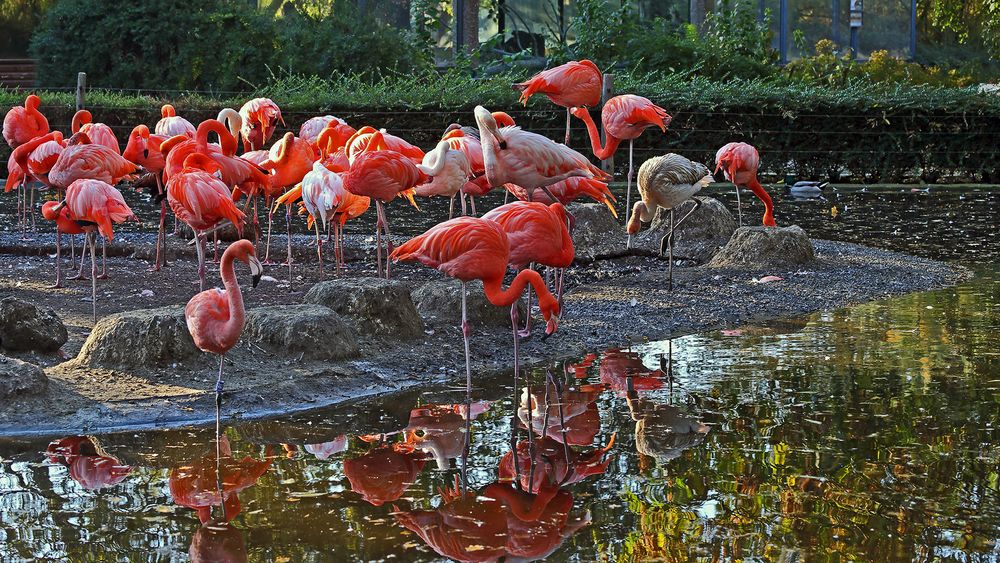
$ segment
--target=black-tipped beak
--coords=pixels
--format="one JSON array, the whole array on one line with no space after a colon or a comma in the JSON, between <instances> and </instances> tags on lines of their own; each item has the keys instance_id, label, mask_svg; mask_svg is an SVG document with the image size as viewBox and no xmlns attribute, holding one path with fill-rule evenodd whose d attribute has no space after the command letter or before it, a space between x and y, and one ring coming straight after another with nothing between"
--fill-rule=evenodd
<instances>
[{"instance_id":1,"label":"black-tipped beak","mask_svg":"<svg viewBox=\"0 0 1000 563\"><path fill-rule=\"evenodd\" d=\"M507 142L505 141L500 141L499 146L500 150L506 150L507 148Z\"/></svg>"},{"instance_id":2,"label":"black-tipped beak","mask_svg":"<svg viewBox=\"0 0 1000 563\"><path fill-rule=\"evenodd\" d=\"M254 274L256 275L252 275L251 284L251 288L256 288L260 281L261 281L262 275L263 274Z\"/></svg>"},{"instance_id":3,"label":"black-tipped beak","mask_svg":"<svg viewBox=\"0 0 1000 563\"><path fill-rule=\"evenodd\" d=\"M149 152L148 148L146 149L144 149L143 154L144 158L148 158L149 156Z\"/></svg>"},{"instance_id":4,"label":"black-tipped beak","mask_svg":"<svg viewBox=\"0 0 1000 563\"><path fill-rule=\"evenodd\" d=\"M542 342L546 341L551 335L550 333L546 332L541 336L540 341Z\"/></svg>"}]
</instances>

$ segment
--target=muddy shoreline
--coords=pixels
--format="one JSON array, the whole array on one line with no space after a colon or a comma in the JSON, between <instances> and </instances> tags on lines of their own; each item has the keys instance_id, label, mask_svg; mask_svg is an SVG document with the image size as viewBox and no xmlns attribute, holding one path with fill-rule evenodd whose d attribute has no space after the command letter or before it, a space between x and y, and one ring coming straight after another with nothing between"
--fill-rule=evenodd
<instances>
[{"instance_id":1,"label":"muddy shoreline","mask_svg":"<svg viewBox=\"0 0 1000 563\"><path fill-rule=\"evenodd\" d=\"M588 351L780 318L797 317L818 311L954 284L972 275L963 267L848 243L813 240L817 261L803 267L718 268L695 266L675 268L674 291L666 289L667 263L654 257L631 255L572 267L567 275L566 312L557 335L543 343L535 336L521 343L522 366L534 366L579 357ZM92 433L203 424L214 420L214 381L217 361L207 354L198 361L135 373L80 367L73 360L90 330L89 282L73 282L58 292L44 288L53 278L44 235L34 243L17 243L19 255L0 254L0 298L12 295L55 309L66 324L71 338L58 355L8 354L44 366L50 380L48 393L36 396L20 396L0 406L0 436L15 437ZM372 337L359 338L361 354L357 359L318 363L271 355L239 344L229 358L223 411L227 418L254 419L315 409L339 403L426 386L439 387L464 383L461 334L455 323L426 317L424 336L406 341ZM173 239L171 256L182 256L162 272L148 272L146 235L133 234L109 254L110 279L99 282L98 314L184 303L194 292L195 268L192 250ZM297 243L293 287L286 286L287 268L272 266L266 274L275 278L246 293L247 307L300 303L305 292L318 280L314 251ZM473 384L481 388L512 370L510 326L473 326ZM427 268L403 264L393 276L415 287L443 275ZM373 275L374 267L367 260L348 263L347 277ZM348 245L360 256L366 239L359 237ZM284 258L283 238L279 238L271 257ZM763 276L781 276L783 281L756 283ZM210 268L209 285L218 285L218 273ZM0 243L15 235L5 232Z\"/></svg>"}]
</instances>

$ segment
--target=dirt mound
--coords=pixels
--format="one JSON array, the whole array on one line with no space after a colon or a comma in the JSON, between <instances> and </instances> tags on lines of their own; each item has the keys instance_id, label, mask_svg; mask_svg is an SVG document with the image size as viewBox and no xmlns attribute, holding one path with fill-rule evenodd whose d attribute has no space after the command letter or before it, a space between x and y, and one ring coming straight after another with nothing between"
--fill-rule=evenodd
<instances>
[{"instance_id":1,"label":"dirt mound","mask_svg":"<svg viewBox=\"0 0 1000 563\"><path fill-rule=\"evenodd\" d=\"M30 363L0 355L0 398L5 400L20 395L36 394L45 392L48 387L48 379L42 368Z\"/></svg>"},{"instance_id":2,"label":"dirt mound","mask_svg":"<svg viewBox=\"0 0 1000 563\"><path fill-rule=\"evenodd\" d=\"M415 338L423 335L423 323L410 295L409 287L404 282L366 277L364 278L340 279L321 282L313 286L304 297L304 303L322 305L353 322L359 333L402 338Z\"/></svg>"},{"instance_id":3,"label":"dirt mound","mask_svg":"<svg viewBox=\"0 0 1000 563\"><path fill-rule=\"evenodd\" d=\"M26 301L13 297L8 297L0 301L0 346L11 351L28 351L53 352L59 349L68 339L67 331L62 321L51 308L37 306Z\"/></svg>"},{"instance_id":4,"label":"dirt mound","mask_svg":"<svg viewBox=\"0 0 1000 563\"><path fill-rule=\"evenodd\" d=\"M439 322L457 325L461 320L461 284L454 280L429 281L412 292L412 297L420 314L430 322ZM475 281L467 284L468 293L467 298L468 319L472 326L510 326L510 307L498 307L489 302L484 293L482 281ZM519 312L522 322L525 317L524 301L519 303Z\"/></svg>"},{"instance_id":5,"label":"dirt mound","mask_svg":"<svg viewBox=\"0 0 1000 563\"><path fill-rule=\"evenodd\" d=\"M114 314L100 320L89 335L75 361L82 365L115 369L121 368L163 366L197 357L202 353L196 348L188 331L184 317L183 306L170 306L154 309L142 309Z\"/></svg>"},{"instance_id":6,"label":"dirt mound","mask_svg":"<svg viewBox=\"0 0 1000 563\"><path fill-rule=\"evenodd\" d=\"M738 228L730 240L712 259L708 265L712 267L773 266L797 265L812 262L815 258L813 246L805 231L797 226L782 227L778 228L774 227L755 226Z\"/></svg>"},{"instance_id":7,"label":"dirt mound","mask_svg":"<svg viewBox=\"0 0 1000 563\"><path fill-rule=\"evenodd\" d=\"M737 220L724 205L714 198L698 198L703 204L674 231L674 256L676 260L689 260L698 264L708 262L718 250L729 241L737 227ZM670 226L670 211L660 207L655 214L649 228L633 237L632 249L653 254L659 254L661 239L668 233ZM680 205L674 212L675 223L689 213L695 204L692 199Z\"/></svg>"},{"instance_id":8,"label":"dirt mound","mask_svg":"<svg viewBox=\"0 0 1000 563\"><path fill-rule=\"evenodd\" d=\"M357 356L359 352L357 340L352 330L340 316L325 306L306 304L262 307L247 311L247 320L242 339L247 342L260 347L281 357L321 360L335 360Z\"/></svg>"}]
</instances>

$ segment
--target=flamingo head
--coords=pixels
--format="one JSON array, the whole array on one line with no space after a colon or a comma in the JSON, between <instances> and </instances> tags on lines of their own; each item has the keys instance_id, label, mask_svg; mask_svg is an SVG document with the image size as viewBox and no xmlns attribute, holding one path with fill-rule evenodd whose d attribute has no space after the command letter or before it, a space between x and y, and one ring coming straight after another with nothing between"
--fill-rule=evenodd
<instances>
[{"instance_id":1,"label":"flamingo head","mask_svg":"<svg viewBox=\"0 0 1000 563\"><path fill-rule=\"evenodd\" d=\"M256 255L255 246L248 240L242 239L232 244L226 251L226 254L233 253L233 258L248 264L252 278L251 279L251 286L255 288L260 281L263 274L263 267Z\"/></svg>"},{"instance_id":2,"label":"flamingo head","mask_svg":"<svg viewBox=\"0 0 1000 563\"><path fill-rule=\"evenodd\" d=\"M80 145L88 144L92 144L92 141L87 133L81 132L75 132L70 138L67 142L67 146Z\"/></svg>"},{"instance_id":3,"label":"flamingo head","mask_svg":"<svg viewBox=\"0 0 1000 563\"><path fill-rule=\"evenodd\" d=\"M73 133L78 133L83 125L92 123L92 115L90 111L83 109L81 109L74 114L71 124L71 129Z\"/></svg>"},{"instance_id":4,"label":"flamingo head","mask_svg":"<svg viewBox=\"0 0 1000 563\"><path fill-rule=\"evenodd\" d=\"M28 110L35 111L39 108L41 100L37 95L32 94L27 96L24 103L24 107Z\"/></svg>"},{"instance_id":5,"label":"flamingo head","mask_svg":"<svg viewBox=\"0 0 1000 563\"><path fill-rule=\"evenodd\" d=\"M49 201L42 205L41 214L47 220L53 221L56 220L62 210L61 207L60 202L54 201Z\"/></svg>"},{"instance_id":6,"label":"flamingo head","mask_svg":"<svg viewBox=\"0 0 1000 563\"><path fill-rule=\"evenodd\" d=\"M586 107L574 107L569 110L572 115L580 119L584 119L590 115Z\"/></svg>"},{"instance_id":7,"label":"flamingo head","mask_svg":"<svg viewBox=\"0 0 1000 563\"><path fill-rule=\"evenodd\" d=\"M539 305L544 318L546 322L545 334L541 337L543 341L556 332L558 325L558 320L560 312L560 307L556 298L550 294L543 295L539 295Z\"/></svg>"},{"instance_id":8,"label":"flamingo head","mask_svg":"<svg viewBox=\"0 0 1000 563\"><path fill-rule=\"evenodd\" d=\"M161 106L161 118L174 117L176 116L176 112L174 107L169 104L165 104Z\"/></svg>"},{"instance_id":9,"label":"flamingo head","mask_svg":"<svg viewBox=\"0 0 1000 563\"><path fill-rule=\"evenodd\" d=\"M514 126L515 122L511 116L505 112L501 111L496 111L491 113L491 114L498 126L503 127Z\"/></svg>"},{"instance_id":10,"label":"flamingo head","mask_svg":"<svg viewBox=\"0 0 1000 563\"><path fill-rule=\"evenodd\" d=\"M505 139L500 134L496 120L490 112L482 106L477 106L474 111L476 121L480 131L481 142L487 142L489 138L494 139L499 149L504 150L508 147Z\"/></svg>"},{"instance_id":11,"label":"flamingo head","mask_svg":"<svg viewBox=\"0 0 1000 563\"><path fill-rule=\"evenodd\" d=\"M451 123L445 129L443 134L443 138L447 138L448 134L449 134L456 130L461 131L461 125L457 123Z\"/></svg>"},{"instance_id":12,"label":"flamingo head","mask_svg":"<svg viewBox=\"0 0 1000 563\"><path fill-rule=\"evenodd\" d=\"M231 108L223 108L218 114L216 119L227 126L227 127L234 139L238 138L241 129L243 124L243 120L239 113Z\"/></svg>"}]
</instances>

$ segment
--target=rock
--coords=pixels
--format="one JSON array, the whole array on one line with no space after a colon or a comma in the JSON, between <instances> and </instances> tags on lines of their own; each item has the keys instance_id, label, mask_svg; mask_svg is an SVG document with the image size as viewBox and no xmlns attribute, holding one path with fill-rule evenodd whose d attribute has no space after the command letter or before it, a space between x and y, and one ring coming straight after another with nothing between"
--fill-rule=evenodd
<instances>
[{"instance_id":1,"label":"rock","mask_svg":"<svg viewBox=\"0 0 1000 563\"><path fill-rule=\"evenodd\" d=\"M41 367L19 360L0 355L0 398L5 400L20 395L44 393L48 386L48 379Z\"/></svg>"},{"instance_id":2,"label":"rock","mask_svg":"<svg viewBox=\"0 0 1000 563\"><path fill-rule=\"evenodd\" d=\"M243 339L281 357L291 359L300 357L312 360L335 360L357 356L359 352L357 340L352 330L338 314L324 306L311 304L262 307L248 310Z\"/></svg>"},{"instance_id":3,"label":"rock","mask_svg":"<svg viewBox=\"0 0 1000 563\"><path fill-rule=\"evenodd\" d=\"M566 207L574 217L572 236L574 244L576 261L589 262L597 259L620 256L625 253L626 235L624 228L610 212L605 205L596 203L572 203Z\"/></svg>"},{"instance_id":4,"label":"rock","mask_svg":"<svg viewBox=\"0 0 1000 563\"><path fill-rule=\"evenodd\" d=\"M314 285L303 298L304 303L322 305L347 318L354 323L360 333L401 338L415 338L423 335L423 323L411 298L408 287L400 281L377 278L354 278L325 281Z\"/></svg>"},{"instance_id":5,"label":"rock","mask_svg":"<svg viewBox=\"0 0 1000 563\"><path fill-rule=\"evenodd\" d=\"M703 204L674 231L674 260L688 260L698 264L707 262L724 245L729 241L737 227L737 220L724 205L716 199L708 197L698 197ZM660 207L655 214L649 228L640 232L637 236L633 237L633 249L654 254L659 254L661 238L669 232L670 218L670 211ZM677 208L674 213L675 221L679 221L695 206L694 202L689 200Z\"/></svg>"},{"instance_id":6,"label":"rock","mask_svg":"<svg viewBox=\"0 0 1000 563\"><path fill-rule=\"evenodd\" d=\"M779 266L805 264L815 259L813 246L805 231L798 226L774 227L755 226L738 228L730 240L712 259L708 265L712 267Z\"/></svg>"},{"instance_id":7,"label":"rock","mask_svg":"<svg viewBox=\"0 0 1000 563\"><path fill-rule=\"evenodd\" d=\"M418 312L426 319L433 318L438 321L453 323L461 323L461 284L454 280L429 281L411 293ZM510 326L510 307L496 307L484 295L482 282L476 281L467 284L467 304L469 323L475 326ZM525 318L525 308L523 299L519 304L519 313L522 323Z\"/></svg>"},{"instance_id":8,"label":"rock","mask_svg":"<svg viewBox=\"0 0 1000 563\"><path fill-rule=\"evenodd\" d=\"M182 306L168 306L163 308L134 310L111 315L100 320L89 335L76 359L78 363L89 366L110 368L163 366L197 357L203 353L196 348L187 328Z\"/></svg>"},{"instance_id":9,"label":"rock","mask_svg":"<svg viewBox=\"0 0 1000 563\"><path fill-rule=\"evenodd\" d=\"M27 351L52 352L58 350L69 338L64 324L52 309L45 307L39 307L29 302L13 297L8 297L0 301L0 347L13 351Z\"/></svg>"}]
</instances>

